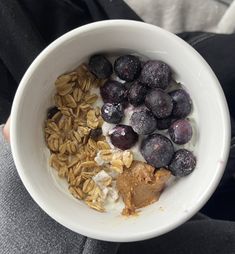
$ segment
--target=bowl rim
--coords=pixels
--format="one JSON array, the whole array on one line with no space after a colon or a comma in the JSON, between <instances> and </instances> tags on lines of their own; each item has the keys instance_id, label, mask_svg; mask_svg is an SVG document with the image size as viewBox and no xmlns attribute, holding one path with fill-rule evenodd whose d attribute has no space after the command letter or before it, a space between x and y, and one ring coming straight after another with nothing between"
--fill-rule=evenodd
<instances>
[{"instance_id":1,"label":"bowl rim","mask_svg":"<svg viewBox=\"0 0 235 254\"><path fill-rule=\"evenodd\" d=\"M196 205L190 208L189 212L185 214L163 229L162 228L160 233L157 228L151 231L138 232L130 236L110 234L92 229L83 227L79 227L79 233L78 231L78 227L74 227L73 225L59 216L52 209L48 208L47 204L33 188L31 185L27 176L24 172L21 160L18 154L18 147L14 141L17 139L17 119L18 107L20 104L21 98L27 86L30 76L37 70L37 66L47 57L47 54L68 40L88 30L98 29L107 27L124 26L128 25L130 27L140 27L143 29L147 28L159 32L164 33L165 36L172 40L176 40L186 48L193 56L199 60L213 80L216 87L220 95L220 102L223 113L224 129L223 131L224 145L221 149L221 157L226 163L227 161L229 153L230 135L231 130L229 112L226 100L222 89L216 76L208 64L200 54L186 42L174 34L154 25L153 25L138 21L115 19L117 20L110 20L94 22L74 29L61 36L46 47L35 59L31 64L25 73L18 87L13 103L11 113L10 131L11 135L11 146L13 158L19 175L25 187L33 199L49 216L64 226L77 233L90 237L101 240L119 242L127 242L143 240L155 237L156 236L161 235L176 228L188 220L198 211L199 211L208 200L215 190L223 174L226 164L225 162L222 169L217 172L205 191L201 198Z\"/></svg>"}]
</instances>

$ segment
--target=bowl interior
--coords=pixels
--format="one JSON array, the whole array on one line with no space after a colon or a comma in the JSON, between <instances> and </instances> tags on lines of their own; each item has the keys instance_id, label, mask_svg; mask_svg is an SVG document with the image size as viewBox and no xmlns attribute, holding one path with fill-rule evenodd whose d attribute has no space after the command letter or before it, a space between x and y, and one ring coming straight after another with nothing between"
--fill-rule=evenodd
<instances>
[{"instance_id":1,"label":"bowl interior","mask_svg":"<svg viewBox=\"0 0 235 254\"><path fill-rule=\"evenodd\" d=\"M23 182L35 201L53 218L65 226L79 233L98 239L114 241L131 241L145 239L162 234L176 227L192 216L207 200L217 185L223 172L227 157L229 140L229 122L227 106L221 89L212 71L202 58L189 46L177 37L159 28L142 23L122 20L124 21L108 21L91 24L72 31L57 40L42 52L29 68L22 81L16 95L12 112L12 149L16 165ZM118 52L133 52L141 54L152 59L160 59L169 64L173 71L175 79L184 85L192 97L194 108L194 117L196 124L196 135L197 139L194 151L197 157L197 166L193 174L183 179L176 181L166 188L158 202L141 210L141 215L127 219L120 216L120 210L116 209L106 213L99 213L89 208L81 202L76 200L60 188L55 182L48 166L48 152L44 143L43 127L47 109L52 105L55 90L53 85L57 76L75 67L93 53L102 52Z\"/></svg>"}]
</instances>

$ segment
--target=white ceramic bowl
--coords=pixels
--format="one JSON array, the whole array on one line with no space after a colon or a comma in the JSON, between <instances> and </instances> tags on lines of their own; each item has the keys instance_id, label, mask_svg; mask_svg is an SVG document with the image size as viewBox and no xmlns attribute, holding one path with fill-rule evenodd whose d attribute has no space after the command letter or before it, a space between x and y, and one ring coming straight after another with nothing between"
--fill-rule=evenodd
<instances>
[{"instance_id":1,"label":"white ceramic bowl","mask_svg":"<svg viewBox=\"0 0 235 254\"><path fill-rule=\"evenodd\" d=\"M113 241L133 241L146 239L163 234L179 226L195 214L207 201L215 189L223 173L227 161L230 139L230 124L228 110L224 95L219 83L212 70L199 54L185 42L175 35L155 26L139 22L123 20L114 20L93 23L76 29L62 36L47 47L34 61L25 74L18 88L13 105L11 119L11 143L14 160L19 174L27 190L42 209L54 219L66 227L78 233L97 239ZM180 180L165 189L159 201L143 209L139 216L126 219L120 215L120 210L115 210L105 213L99 213L89 208L81 202L76 200L58 187L49 171L43 132L43 126L47 110L52 102L51 98L55 90L53 84L57 76L75 67L94 52L136 52L144 55L152 59L160 59L168 63L173 70L175 79L182 82L191 95L194 105L194 115L197 127L197 140L195 151L197 158L197 167L191 175Z\"/></svg>"}]
</instances>

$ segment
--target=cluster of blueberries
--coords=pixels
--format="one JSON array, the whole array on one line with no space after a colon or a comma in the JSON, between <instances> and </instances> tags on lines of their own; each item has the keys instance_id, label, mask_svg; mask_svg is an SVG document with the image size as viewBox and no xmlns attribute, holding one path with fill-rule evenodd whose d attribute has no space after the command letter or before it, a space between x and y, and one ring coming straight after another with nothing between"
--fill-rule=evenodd
<instances>
[{"instance_id":1,"label":"cluster of blueberries","mask_svg":"<svg viewBox=\"0 0 235 254\"><path fill-rule=\"evenodd\" d=\"M192 109L192 102L188 93L183 89L177 89L167 93L166 90L169 86L172 78L172 72L170 68L166 63L156 60L149 60L143 63L136 55L122 55L116 59L113 66L109 60L103 55L92 55L89 60L89 69L97 78L108 79L100 89L100 93L104 103L101 109L102 116L105 121L116 125L110 132L110 139L113 145L118 148L124 150L131 148L138 140L139 135L144 135L140 147L140 151L147 163L157 168L166 167L176 176L185 176L191 173L194 169L196 165L196 159L191 151L184 149L175 150L172 142L178 145L186 144L192 137L192 127L190 123L186 118L190 113ZM121 124L124 116L124 110L130 103L134 109L130 119L130 125ZM169 138L159 133L159 130L164 130L168 129ZM117 77L123 81L125 82L117 82ZM112 76L114 71L116 78Z\"/></svg>"}]
</instances>

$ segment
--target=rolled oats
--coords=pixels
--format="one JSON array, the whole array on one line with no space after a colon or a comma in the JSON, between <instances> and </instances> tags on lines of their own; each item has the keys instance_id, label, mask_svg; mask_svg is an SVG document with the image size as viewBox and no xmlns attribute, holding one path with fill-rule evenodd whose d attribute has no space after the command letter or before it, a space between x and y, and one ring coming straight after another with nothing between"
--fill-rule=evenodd
<instances>
[{"instance_id":1,"label":"rolled oats","mask_svg":"<svg viewBox=\"0 0 235 254\"><path fill-rule=\"evenodd\" d=\"M122 168L115 166L111 166L110 169L116 172L121 174L123 171L123 166Z\"/></svg>"},{"instance_id":2,"label":"rolled oats","mask_svg":"<svg viewBox=\"0 0 235 254\"><path fill-rule=\"evenodd\" d=\"M112 191L113 177L106 172L115 172L122 172L123 167L129 167L133 159L130 153L114 153L102 133L95 140L89 137L92 130L102 127L103 121L99 107L93 105L99 97L95 94L91 93L91 88L101 86L105 80L99 80L90 72L85 64L81 64L75 71L59 76L55 82L56 92L54 99L58 112L49 119L47 119L44 128L46 143L51 153L49 161L49 165L55 169L60 177L66 179L69 191L75 198L83 200L90 207L100 212L104 212L104 201L109 194L117 199L118 194ZM103 163L97 163L97 157Z\"/></svg>"},{"instance_id":3,"label":"rolled oats","mask_svg":"<svg viewBox=\"0 0 235 254\"><path fill-rule=\"evenodd\" d=\"M88 144L92 149L97 150L97 144L93 139L89 138L88 143Z\"/></svg>"},{"instance_id":4,"label":"rolled oats","mask_svg":"<svg viewBox=\"0 0 235 254\"><path fill-rule=\"evenodd\" d=\"M96 110L92 109L88 111L87 114L87 126L91 128L91 129L95 129L97 128L99 124L99 120L96 115L95 112L95 111Z\"/></svg>"},{"instance_id":5,"label":"rolled oats","mask_svg":"<svg viewBox=\"0 0 235 254\"><path fill-rule=\"evenodd\" d=\"M112 168L116 171L120 173L124 172L123 171L123 161L119 159L118 159L113 160L112 158L111 163L111 168ZM117 169L118 167L118 171Z\"/></svg>"},{"instance_id":6,"label":"rolled oats","mask_svg":"<svg viewBox=\"0 0 235 254\"><path fill-rule=\"evenodd\" d=\"M105 150L100 150L99 153L100 158L104 161L109 162L112 160L112 150L111 149L107 149Z\"/></svg>"},{"instance_id":7,"label":"rolled oats","mask_svg":"<svg viewBox=\"0 0 235 254\"><path fill-rule=\"evenodd\" d=\"M95 183L92 179L88 179L84 182L83 187L82 189L84 193L88 193L92 191L95 187Z\"/></svg>"},{"instance_id":8,"label":"rolled oats","mask_svg":"<svg viewBox=\"0 0 235 254\"><path fill-rule=\"evenodd\" d=\"M75 175L76 178L74 179L76 179L75 184L76 187L80 187L78 186L82 183L82 179L83 180L81 176L80 175L76 177Z\"/></svg>"},{"instance_id":9,"label":"rolled oats","mask_svg":"<svg viewBox=\"0 0 235 254\"><path fill-rule=\"evenodd\" d=\"M110 150L111 149L109 144L105 141L98 141L97 144L98 149L101 150L105 150L109 149Z\"/></svg>"},{"instance_id":10,"label":"rolled oats","mask_svg":"<svg viewBox=\"0 0 235 254\"><path fill-rule=\"evenodd\" d=\"M65 94L65 98L64 96L66 102L66 106L70 108L76 108L77 106L77 104L75 100L72 95L68 94L66 96Z\"/></svg>"},{"instance_id":11,"label":"rolled oats","mask_svg":"<svg viewBox=\"0 0 235 254\"><path fill-rule=\"evenodd\" d=\"M76 87L73 91L73 98L76 102L80 102L82 98L83 93L81 89Z\"/></svg>"},{"instance_id":12,"label":"rolled oats","mask_svg":"<svg viewBox=\"0 0 235 254\"><path fill-rule=\"evenodd\" d=\"M74 157L70 162L68 165L68 168L70 168L74 166L75 164L76 166L79 161L79 158L78 157Z\"/></svg>"},{"instance_id":13,"label":"rolled oats","mask_svg":"<svg viewBox=\"0 0 235 254\"><path fill-rule=\"evenodd\" d=\"M98 98L99 97L95 94L89 94L85 95L85 98L84 98L86 102L86 103L91 104L95 103Z\"/></svg>"},{"instance_id":14,"label":"rolled oats","mask_svg":"<svg viewBox=\"0 0 235 254\"><path fill-rule=\"evenodd\" d=\"M60 119L62 115L61 112L57 112L51 119L52 121L56 122Z\"/></svg>"},{"instance_id":15,"label":"rolled oats","mask_svg":"<svg viewBox=\"0 0 235 254\"><path fill-rule=\"evenodd\" d=\"M74 187L70 186L69 189L70 193L76 198L79 199L83 199L84 195L82 191L79 187Z\"/></svg>"},{"instance_id":16,"label":"rolled oats","mask_svg":"<svg viewBox=\"0 0 235 254\"><path fill-rule=\"evenodd\" d=\"M62 166L59 168L58 175L63 178L64 176L65 178L68 173L68 169L67 166L63 165L65 166Z\"/></svg>"},{"instance_id":17,"label":"rolled oats","mask_svg":"<svg viewBox=\"0 0 235 254\"><path fill-rule=\"evenodd\" d=\"M90 168L98 166L97 165L95 161L84 161L86 162L82 162L80 165L80 167L86 168Z\"/></svg>"},{"instance_id":18,"label":"rolled oats","mask_svg":"<svg viewBox=\"0 0 235 254\"><path fill-rule=\"evenodd\" d=\"M105 210L103 204L100 202L86 201L85 201L88 206L100 212L104 212Z\"/></svg>"}]
</instances>

